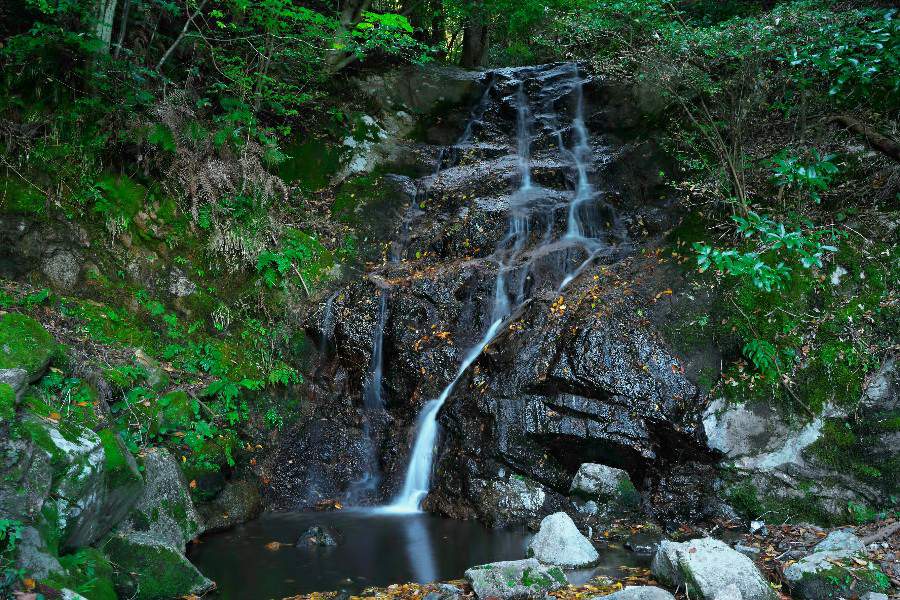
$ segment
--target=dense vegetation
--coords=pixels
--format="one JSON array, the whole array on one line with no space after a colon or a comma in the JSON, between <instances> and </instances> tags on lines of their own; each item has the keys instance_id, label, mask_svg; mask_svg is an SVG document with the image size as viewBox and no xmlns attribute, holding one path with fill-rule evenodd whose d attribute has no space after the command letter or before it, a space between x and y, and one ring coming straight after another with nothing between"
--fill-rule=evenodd
<instances>
[{"instance_id":1,"label":"dense vegetation","mask_svg":"<svg viewBox=\"0 0 900 600\"><path fill-rule=\"evenodd\" d=\"M346 215L348 202L365 202L369 175L341 183L348 136L363 144L374 136L364 102L344 95L351 78L405 64L448 63L471 67L577 60L591 72L632 84L656 104L653 124L677 168L665 176L688 210L680 227L667 239L667 253L697 290L713 290L709 302L681 315L666 333L680 347L711 341L722 351L723 371L701 374L704 386L733 400L761 399L805 422L833 403L854 413L866 378L895 347L898 325L896 211L900 193L900 15L885 2L646 0L346 0L339 2L208 0L13 0L0 6L0 210L5 218L76 223L92 249L82 285L52 292L43 281L2 281L0 304L5 319L25 314L39 321L61 345L44 338L43 328L3 343L32 340L49 351L52 366L20 408L56 422L119 434L133 455L154 444L172 448L199 499L216 493L225 473L251 461L254 451L298 412L297 395L283 391L302 382L306 343L296 320L333 280L354 269L365 244ZM828 423L829 442L816 449L824 459L896 494L900 465L874 463L862 454L867 435L899 427L894 413ZM0 518L0 591L30 582L12 563L21 524ZM11 424L17 406L0 385L1 435L28 435ZM69 583L94 599L80 575L104 568L93 555L81 555ZM181 275L169 288L190 287L185 296L145 283L172 267ZM761 499L751 497L744 508L761 512ZM109 385L101 395L91 368ZM23 316L18 328L38 327Z\"/></svg>"}]
</instances>

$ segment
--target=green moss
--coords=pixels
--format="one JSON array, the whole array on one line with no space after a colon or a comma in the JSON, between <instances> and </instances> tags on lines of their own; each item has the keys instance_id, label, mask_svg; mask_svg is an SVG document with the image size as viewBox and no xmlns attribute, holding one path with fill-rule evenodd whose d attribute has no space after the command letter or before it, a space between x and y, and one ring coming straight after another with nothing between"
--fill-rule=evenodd
<instances>
[{"instance_id":1,"label":"green moss","mask_svg":"<svg viewBox=\"0 0 900 600\"><path fill-rule=\"evenodd\" d=\"M816 523L822 525L830 525L835 523L835 518L822 508L820 501L814 494L808 492L801 498L780 498L773 496L761 495L754 484L749 481L740 481L727 488L726 497L731 505L739 514L748 519L755 519L765 514L767 519L784 521Z\"/></svg>"},{"instance_id":2,"label":"green moss","mask_svg":"<svg viewBox=\"0 0 900 600\"><path fill-rule=\"evenodd\" d=\"M119 535L113 535L103 542L101 548L115 566L114 580L119 595L137 600L166 600L199 592L205 587L207 582L197 570L175 549L160 544Z\"/></svg>"},{"instance_id":3,"label":"green moss","mask_svg":"<svg viewBox=\"0 0 900 600\"><path fill-rule=\"evenodd\" d=\"M108 486L112 488L117 488L137 483L142 481L139 474L133 468L133 461L129 460L126 449L118 434L112 428L106 428L99 432L104 451Z\"/></svg>"},{"instance_id":4,"label":"green moss","mask_svg":"<svg viewBox=\"0 0 900 600\"><path fill-rule=\"evenodd\" d=\"M296 183L307 192L316 191L326 186L340 167L341 147L333 144L329 144L320 139L313 138L305 141L299 141L285 148L285 152L290 158L279 165L279 175L289 183Z\"/></svg>"},{"instance_id":5,"label":"green moss","mask_svg":"<svg viewBox=\"0 0 900 600\"><path fill-rule=\"evenodd\" d=\"M617 488L619 500L622 505L626 507L636 507L640 505L640 495L630 479L621 478L617 484Z\"/></svg>"},{"instance_id":6,"label":"green moss","mask_svg":"<svg viewBox=\"0 0 900 600\"><path fill-rule=\"evenodd\" d=\"M46 200L44 193L28 183L17 178L1 177L0 182L0 212L38 215L44 213Z\"/></svg>"},{"instance_id":7,"label":"green moss","mask_svg":"<svg viewBox=\"0 0 900 600\"><path fill-rule=\"evenodd\" d=\"M50 334L34 319L19 313L8 313L0 317L0 369L19 368L26 370L31 378L39 375L49 362L53 351L54 341Z\"/></svg>"},{"instance_id":8,"label":"green moss","mask_svg":"<svg viewBox=\"0 0 900 600\"><path fill-rule=\"evenodd\" d=\"M180 390L176 390L163 395L157 402L160 407L160 427L167 430L178 430L189 426L193 419L194 415L190 399L186 392Z\"/></svg>"},{"instance_id":9,"label":"green moss","mask_svg":"<svg viewBox=\"0 0 900 600\"><path fill-rule=\"evenodd\" d=\"M116 600L117 596L112 579L113 569L105 555L95 548L85 547L74 553L60 557L60 563L67 570L69 581L66 586L90 600Z\"/></svg>"},{"instance_id":10,"label":"green moss","mask_svg":"<svg viewBox=\"0 0 900 600\"><path fill-rule=\"evenodd\" d=\"M15 414L16 400L16 396L15 392L11 386L4 383L0 383L0 420L10 420L14 418Z\"/></svg>"}]
</instances>

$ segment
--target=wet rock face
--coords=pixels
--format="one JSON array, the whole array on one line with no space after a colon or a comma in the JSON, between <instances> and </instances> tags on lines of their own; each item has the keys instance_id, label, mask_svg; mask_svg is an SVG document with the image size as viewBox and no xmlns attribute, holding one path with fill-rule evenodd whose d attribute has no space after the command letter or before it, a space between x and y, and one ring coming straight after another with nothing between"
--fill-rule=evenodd
<instances>
[{"instance_id":1,"label":"wet rock face","mask_svg":"<svg viewBox=\"0 0 900 600\"><path fill-rule=\"evenodd\" d=\"M380 482L368 502L390 498L401 485L420 409L453 379L466 352L479 341L504 306L509 314L500 333L455 385L438 418L443 430L426 509L497 524L532 522L560 509L571 509L570 484L581 463L597 463L625 471L653 511L660 497L662 513L675 515L703 513L703 497L689 498L687 507L659 491L662 475L688 458L703 464L715 453L706 449L698 417L706 403L646 317L669 282L650 276L658 267L652 245L677 219L657 177L662 165L650 135L642 139L633 134L639 102L627 103L613 85L588 81L570 64L497 70L481 77L482 98L456 129L456 144L436 150L435 171L404 187L417 190L392 237L391 260L338 290L306 322L307 333L324 351L320 370L309 388L309 415L282 439L269 496L280 506L308 506L323 498L341 498L366 475ZM364 389L372 374L374 339L381 333L384 408L365 408ZM379 297L388 290L387 316L379 326ZM680 483L709 475L700 469L685 469Z\"/></svg>"}]
</instances>

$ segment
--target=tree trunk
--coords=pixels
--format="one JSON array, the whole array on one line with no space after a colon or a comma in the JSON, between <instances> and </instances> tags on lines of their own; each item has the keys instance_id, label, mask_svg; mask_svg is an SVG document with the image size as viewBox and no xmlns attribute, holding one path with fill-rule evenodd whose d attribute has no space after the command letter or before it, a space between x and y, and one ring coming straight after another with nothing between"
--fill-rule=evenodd
<instances>
[{"instance_id":1,"label":"tree trunk","mask_svg":"<svg viewBox=\"0 0 900 600\"><path fill-rule=\"evenodd\" d=\"M105 54L109 52L112 36L113 26L117 4L117 0L99 0L97 3L95 13L96 22L94 28L95 35L103 44L101 51Z\"/></svg>"},{"instance_id":2,"label":"tree trunk","mask_svg":"<svg viewBox=\"0 0 900 600\"><path fill-rule=\"evenodd\" d=\"M368 10L371 0L342 0L339 21L340 25L335 37L339 39L345 35L349 30L356 26L362 16L362 13ZM326 57L326 62L331 72L337 72L355 61L355 56L341 50L328 50Z\"/></svg>"},{"instance_id":3,"label":"tree trunk","mask_svg":"<svg viewBox=\"0 0 900 600\"><path fill-rule=\"evenodd\" d=\"M829 121L842 126L855 133L862 136L867 144L873 149L880 152L898 162L900 162L900 143L893 139L873 129L867 125L852 117L847 115L833 116Z\"/></svg>"},{"instance_id":4,"label":"tree trunk","mask_svg":"<svg viewBox=\"0 0 900 600\"><path fill-rule=\"evenodd\" d=\"M464 30L462 46L462 52L460 62L462 67L471 68L475 68L483 65L487 56L489 44L489 28L487 24L483 23L478 15L472 15Z\"/></svg>"},{"instance_id":5,"label":"tree trunk","mask_svg":"<svg viewBox=\"0 0 900 600\"><path fill-rule=\"evenodd\" d=\"M114 52L114 58L119 58L124 42L126 32L129 13L130 12L131 0L126 0L122 9L119 26L119 30Z\"/></svg>"}]
</instances>

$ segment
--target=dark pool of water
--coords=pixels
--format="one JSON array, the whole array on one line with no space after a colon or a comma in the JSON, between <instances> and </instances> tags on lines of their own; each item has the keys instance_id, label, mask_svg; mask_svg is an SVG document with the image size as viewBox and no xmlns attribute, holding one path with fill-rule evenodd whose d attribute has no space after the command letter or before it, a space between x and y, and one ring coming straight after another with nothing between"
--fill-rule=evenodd
<instances>
[{"instance_id":1,"label":"dark pool of water","mask_svg":"<svg viewBox=\"0 0 900 600\"><path fill-rule=\"evenodd\" d=\"M423 583L460 578L468 567L488 562L523 558L531 535L523 529L489 529L473 521L455 521L424 514L398 515L342 511L323 513L283 513L269 514L229 531L204 537L188 556L206 576L217 582L218 590L216 597L225 600L252 598L273 599L316 591L346 590L354 594L367 587L407 582ZM591 571L570 572L570 581L578 584L596 574L614 575L619 566L639 566L647 561L625 550L603 550L601 565ZM300 534L313 525L318 525L338 531L340 544L336 547L297 548L293 545ZM285 544L276 550L267 550L266 545L273 541Z\"/></svg>"}]
</instances>

